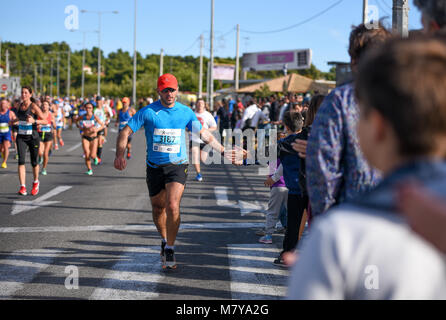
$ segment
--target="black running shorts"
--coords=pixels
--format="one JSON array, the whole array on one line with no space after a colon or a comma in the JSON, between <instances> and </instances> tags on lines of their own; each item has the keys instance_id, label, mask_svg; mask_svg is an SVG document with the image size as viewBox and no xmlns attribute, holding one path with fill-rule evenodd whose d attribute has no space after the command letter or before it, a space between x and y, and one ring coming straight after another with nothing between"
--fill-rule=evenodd
<instances>
[{"instance_id":1,"label":"black running shorts","mask_svg":"<svg viewBox=\"0 0 446 320\"><path fill-rule=\"evenodd\" d=\"M40 141L43 142L48 142L53 141L53 134L50 132L39 132Z\"/></svg>"},{"instance_id":2,"label":"black running shorts","mask_svg":"<svg viewBox=\"0 0 446 320\"><path fill-rule=\"evenodd\" d=\"M146 172L146 181L148 188L150 197L156 196L158 194L164 189L167 183L176 182L180 183L184 185L186 184L188 168L188 164L171 164L163 166L157 168L153 168L147 165Z\"/></svg>"}]
</instances>

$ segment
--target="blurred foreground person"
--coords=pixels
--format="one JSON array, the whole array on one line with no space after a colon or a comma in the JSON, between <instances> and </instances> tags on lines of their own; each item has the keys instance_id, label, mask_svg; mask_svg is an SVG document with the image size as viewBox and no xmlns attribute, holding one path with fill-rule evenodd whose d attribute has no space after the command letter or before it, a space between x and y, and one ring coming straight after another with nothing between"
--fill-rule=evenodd
<instances>
[{"instance_id":1,"label":"blurred foreground person","mask_svg":"<svg viewBox=\"0 0 446 320\"><path fill-rule=\"evenodd\" d=\"M444 88L446 81L446 44L432 38L415 40L395 40L366 54L359 67L355 82L355 93L360 109L358 132L361 149L369 163L383 172L384 179L372 190L346 204L338 206L316 220L290 277L288 297L292 299L446 299L446 261L443 254L411 230L405 218L399 214L394 189L412 179L420 181L441 199L446 200L446 164L444 157L446 150L446 92Z\"/></svg>"}]
</instances>

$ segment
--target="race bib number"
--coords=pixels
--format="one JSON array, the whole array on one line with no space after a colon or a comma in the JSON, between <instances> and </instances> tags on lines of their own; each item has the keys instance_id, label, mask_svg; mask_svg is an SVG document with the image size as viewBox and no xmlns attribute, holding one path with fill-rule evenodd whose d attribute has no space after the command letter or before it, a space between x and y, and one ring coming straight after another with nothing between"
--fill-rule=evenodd
<instances>
[{"instance_id":1,"label":"race bib number","mask_svg":"<svg viewBox=\"0 0 446 320\"><path fill-rule=\"evenodd\" d=\"M181 144L181 135L182 129L155 129L153 137L153 151L165 153L179 153Z\"/></svg>"},{"instance_id":2,"label":"race bib number","mask_svg":"<svg viewBox=\"0 0 446 320\"><path fill-rule=\"evenodd\" d=\"M51 132L51 125L41 125L40 130L42 132Z\"/></svg>"},{"instance_id":3,"label":"race bib number","mask_svg":"<svg viewBox=\"0 0 446 320\"><path fill-rule=\"evenodd\" d=\"M18 125L19 127L19 129L18 134L23 135L32 135L32 124L25 121L19 121Z\"/></svg>"},{"instance_id":4,"label":"race bib number","mask_svg":"<svg viewBox=\"0 0 446 320\"><path fill-rule=\"evenodd\" d=\"M95 126L95 121L93 120L82 120L82 127L85 128L90 128L94 126Z\"/></svg>"},{"instance_id":5,"label":"race bib number","mask_svg":"<svg viewBox=\"0 0 446 320\"><path fill-rule=\"evenodd\" d=\"M122 121L124 122L120 122L119 125L119 130L121 130L127 125L128 121Z\"/></svg>"},{"instance_id":6,"label":"race bib number","mask_svg":"<svg viewBox=\"0 0 446 320\"><path fill-rule=\"evenodd\" d=\"M7 123L0 123L0 133L5 133L9 132L9 124Z\"/></svg>"}]
</instances>

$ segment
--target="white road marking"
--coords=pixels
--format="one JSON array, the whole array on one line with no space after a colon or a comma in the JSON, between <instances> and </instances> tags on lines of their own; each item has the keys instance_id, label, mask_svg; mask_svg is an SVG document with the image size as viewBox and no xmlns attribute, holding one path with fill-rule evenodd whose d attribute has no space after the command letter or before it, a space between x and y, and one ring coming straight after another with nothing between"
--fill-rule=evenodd
<instances>
[{"instance_id":1,"label":"white road marking","mask_svg":"<svg viewBox=\"0 0 446 320\"><path fill-rule=\"evenodd\" d=\"M144 250L140 248L136 251L129 247L121 256L121 261L115 264L112 268L113 271L106 274L96 290L92 294L89 299L96 300L131 300L152 299L156 298L160 295L155 291L157 284L164 276L159 273L162 269L161 264L161 260L159 252L160 246L154 246Z\"/></svg>"},{"instance_id":2,"label":"white road marking","mask_svg":"<svg viewBox=\"0 0 446 320\"><path fill-rule=\"evenodd\" d=\"M61 201L45 201L50 198L73 187L70 186L58 186L44 195L32 201L14 201L12 210L11 215L15 215L19 213L24 212L38 208L43 206L47 206L55 204Z\"/></svg>"},{"instance_id":3,"label":"white road marking","mask_svg":"<svg viewBox=\"0 0 446 320\"><path fill-rule=\"evenodd\" d=\"M262 176L266 176L270 174L269 169L269 167L262 167L258 168L258 175Z\"/></svg>"},{"instance_id":4,"label":"white road marking","mask_svg":"<svg viewBox=\"0 0 446 320\"><path fill-rule=\"evenodd\" d=\"M237 300L247 300L282 299L286 294L289 271L273 265L273 261L278 255L280 250L271 245L257 244L234 244L227 246L230 265L231 287L231 298ZM259 259L259 257L270 258L269 259ZM251 254L254 259L248 259ZM244 256L244 259L240 259L239 256Z\"/></svg>"},{"instance_id":5,"label":"white road marking","mask_svg":"<svg viewBox=\"0 0 446 320\"><path fill-rule=\"evenodd\" d=\"M253 203L240 200L236 203L235 201L229 201L227 194L227 187L214 187L214 191L217 201L217 205L227 207L240 209L241 215L242 217L252 212L260 212L265 213L266 209L265 205L261 204L257 201Z\"/></svg>"},{"instance_id":6,"label":"white road marking","mask_svg":"<svg viewBox=\"0 0 446 320\"><path fill-rule=\"evenodd\" d=\"M109 130L114 133L117 133L118 131L118 130L114 128L110 128Z\"/></svg>"},{"instance_id":7,"label":"white road marking","mask_svg":"<svg viewBox=\"0 0 446 320\"><path fill-rule=\"evenodd\" d=\"M103 231L156 231L156 227L153 225L147 225L143 226L139 225L113 225L103 226L98 225L94 226L71 226L67 227L63 226L31 227L6 227L0 228L0 233L33 233L56 232L80 232ZM205 223L201 224L199 223L189 224L185 223L185 224L180 225L180 229L226 229L249 228L259 228L264 226L264 223Z\"/></svg>"},{"instance_id":8,"label":"white road marking","mask_svg":"<svg viewBox=\"0 0 446 320\"><path fill-rule=\"evenodd\" d=\"M50 265L56 256L64 251L56 250L37 249L39 250L21 250L15 251L10 255L4 259L0 259L0 295L2 299L7 299L14 295L14 293L23 288L25 284L31 282L35 277L38 274L50 266Z\"/></svg>"},{"instance_id":9,"label":"white road marking","mask_svg":"<svg viewBox=\"0 0 446 320\"><path fill-rule=\"evenodd\" d=\"M83 144L81 142L79 143L68 149L67 148L67 152L71 152L78 148Z\"/></svg>"}]
</instances>

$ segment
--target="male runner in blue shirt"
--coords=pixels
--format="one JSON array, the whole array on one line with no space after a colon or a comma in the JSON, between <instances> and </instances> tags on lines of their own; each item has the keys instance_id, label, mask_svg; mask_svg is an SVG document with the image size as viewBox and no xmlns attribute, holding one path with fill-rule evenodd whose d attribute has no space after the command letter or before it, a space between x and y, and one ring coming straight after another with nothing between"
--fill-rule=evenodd
<instances>
[{"instance_id":1,"label":"male runner in blue shirt","mask_svg":"<svg viewBox=\"0 0 446 320\"><path fill-rule=\"evenodd\" d=\"M162 237L161 254L164 263L163 268L176 268L176 263L174 255L174 244L180 225L180 203L187 178L188 162L185 135L185 127L191 132L199 132L202 140L209 144L218 152L222 153L226 150L214 137L209 131L203 128L192 110L188 107L175 101L178 91L178 81L172 74L165 74L159 77L157 91L160 96L159 100L143 108L136 113L120 133L117 141L116 156L114 165L117 170L124 170L126 166L124 155L128 137L144 125L147 145L147 161L146 178L153 211L153 219L158 231ZM234 163L235 161L235 149L224 154ZM246 158L246 151L243 150L243 157Z\"/></svg>"}]
</instances>

